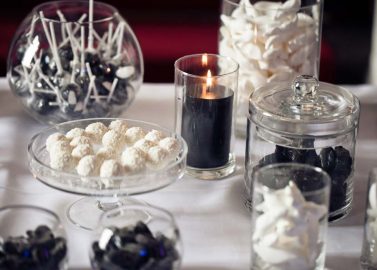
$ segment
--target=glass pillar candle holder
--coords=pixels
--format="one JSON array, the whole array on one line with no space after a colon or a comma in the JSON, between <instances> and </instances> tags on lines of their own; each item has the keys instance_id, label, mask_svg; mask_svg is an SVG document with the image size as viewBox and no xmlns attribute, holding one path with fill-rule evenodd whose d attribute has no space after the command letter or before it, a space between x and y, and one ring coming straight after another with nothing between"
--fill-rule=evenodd
<instances>
[{"instance_id":1,"label":"glass pillar candle holder","mask_svg":"<svg viewBox=\"0 0 377 270\"><path fill-rule=\"evenodd\" d=\"M272 82L291 81L295 76L303 74L318 77L322 18L322 12L323 0L302 1L298 0L269 1L253 0L222 0L221 24L219 32L219 54L231 57L240 64L239 79L239 90L236 119L237 123L237 135L246 136L246 118L248 111L248 101L250 96L256 89Z\"/></svg>"},{"instance_id":2,"label":"glass pillar candle holder","mask_svg":"<svg viewBox=\"0 0 377 270\"><path fill-rule=\"evenodd\" d=\"M277 270L310 269L324 269L327 222L331 179L327 173L321 169L313 166L295 163L282 163L271 165L258 169L254 174L255 185L253 191L252 226L251 270L271 269Z\"/></svg>"},{"instance_id":3,"label":"glass pillar candle holder","mask_svg":"<svg viewBox=\"0 0 377 270\"><path fill-rule=\"evenodd\" d=\"M230 174L235 170L235 157L233 152L235 124L234 117L237 97L238 75L238 64L230 58L212 54L196 54L180 58L175 63L176 120L175 122L176 132L184 138L188 145L187 166L187 172L195 177L203 179L217 179L225 177Z\"/></svg>"},{"instance_id":4,"label":"glass pillar candle holder","mask_svg":"<svg viewBox=\"0 0 377 270\"><path fill-rule=\"evenodd\" d=\"M361 269L368 269L370 270L377 269L377 180L377 170L376 168L371 171L369 178L367 198L366 206L366 210L363 241L361 259Z\"/></svg>"}]
</instances>

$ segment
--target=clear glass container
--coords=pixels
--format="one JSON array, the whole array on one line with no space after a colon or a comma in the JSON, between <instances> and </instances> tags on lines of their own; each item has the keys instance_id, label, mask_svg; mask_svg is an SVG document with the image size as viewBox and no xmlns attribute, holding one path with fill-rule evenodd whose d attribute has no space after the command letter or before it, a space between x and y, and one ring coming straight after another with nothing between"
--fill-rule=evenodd
<instances>
[{"instance_id":1,"label":"clear glass container","mask_svg":"<svg viewBox=\"0 0 377 270\"><path fill-rule=\"evenodd\" d=\"M210 180L223 178L234 172L236 166L234 153L235 131L235 118L237 94L238 76L238 64L231 58L213 54L196 54L182 57L175 62L175 91L176 95L175 112L175 126L176 132L184 138L188 145L187 164L187 172L197 178Z\"/></svg>"},{"instance_id":2,"label":"clear glass container","mask_svg":"<svg viewBox=\"0 0 377 270\"><path fill-rule=\"evenodd\" d=\"M250 197L253 185L252 172L257 168L276 163L288 162L303 163L319 167L326 171L332 179L331 184L330 211L329 220L333 221L342 218L350 212L352 203L354 160L356 138L359 118L360 106L358 99L346 89L333 85L317 81L314 77L303 75L296 78L292 84L283 83L267 85L258 90L251 96L248 123L245 168L245 177L246 189Z\"/></svg>"},{"instance_id":3,"label":"clear glass container","mask_svg":"<svg viewBox=\"0 0 377 270\"><path fill-rule=\"evenodd\" d=\"M76 119L99 117L114 117L119 115L129 107L141 85L143 78L143 60L141 50L135 35L128 24L115 8L105 3L95 2L92 7L89 1L51 1L37 6L27 16L21 24L15 34L9 51L7 65L7 77L13 93L22 103L27 111L35 118L44 123L53 124Z\"/></svg>"},{"instance_id":4,"label":"clear glass container","mask_svg":"<svg viewBox=\"0 0 377 270\"><path fill-rule=\"evenodd\" d=\"M361 260L361 269L370 270L377 270L377 170L375 167L370 173L369 177L367 193L366 200L366 208L364 228L363 243L362 247Z\"/></svg>"},{"instance_id":5,"label":"clear glass container","mask_svg":"<svg viewBox=\"0 0 377 270\"><path fill-rule=\"evenodd\" d=\"M133 205L128 205L111 210L102 214L91 245L90 252L90 258L93 269L110 270L117 269L170 270L175 270L180 269L182 254L182 245L179 230L173 216L167 211L163 209L151 206Z\"/></svg>"},{"instance_id":6,"label":"clear glass container","mask_svg":"<svg viewBox=\"0 0 377 270\"><path fill-rule=\"evenodd\" d=\"M272 82L279 82L292 80L296 76L300 74L312 75L318 77L319 69L323 0L302 1L298 0L269 1L255 0L222 0L221 24L219 34L219 54L231 57L240 64L239 79L239 92L237 106L237 134L245 137L249 96L258 88Z\"/></svg>"},{"instance_id":7,"label":"clear glass container","mask_svg":"<svg viewBox=\"0 0 377 270\"><path fill-rule=\"evenodd\" d=\"M327 221L331 179L327 173L319 168L304 164L290 163L282 163L267 166L257 169L253 175L254 181L252 218L251 229L252 227L251 270L258 270L267 269L282 270L324 269L325 260Z\"/></svg>"},{"instance_id":8,"label":"clear glass container","mask_svg":"<svg viewBox=\"0 0 377 270\"><path fill-rule=\"evenodd\" d=\"M64 229L58 216L49 210L37 206L25 205L10 205L1 207L0 208L0 269L16 270L21 269L31 269L58 270L67 269L68 264L67 243Z\"/></svg>"}]
</instances>

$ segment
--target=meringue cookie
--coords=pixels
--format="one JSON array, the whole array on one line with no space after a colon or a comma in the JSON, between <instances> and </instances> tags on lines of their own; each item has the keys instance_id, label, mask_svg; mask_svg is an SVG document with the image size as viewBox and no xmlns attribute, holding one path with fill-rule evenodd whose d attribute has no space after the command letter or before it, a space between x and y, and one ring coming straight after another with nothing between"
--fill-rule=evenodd
<instances>
[{"instance_id":1,"label":"meringue cookie","mask_svg":"<svg viewBox=\"0 0 377 270\"><path fill-rule=\"evenodd\" d=\"M85 130L81 128L77 128L77 127L72 129L66 133L66 137L71 140L76 137L81 136L85 136L86 134L85 135Z\"/></svg>"},{"instance_id":2,"label":"meringue cookie","mask_svg":"<svg viewBox=\"0 0 377 270\"><path fill-rule=\"evenodd\" d=\"M122 134L122 135L125 134L128 128L128 126L126 122L121 120L113 120L109 125L109 129L114 130Z\"/></svg>"},{"instance_id":3,"label":"meringue cookie","mask_svg":"<svg viewBox=\"0 0 377 270\"><path fill-rule=\"evenodd\" d=\"M163 167L166 163L168 154L166 150L159 146L153 146L148 150L147 157L149 167L156 169Z\"/></svg>"},{"instance_id":4,"label":"meringue cookie","mask_svg":"<svg viewBox=\"0 0 377 270\"><path fill-rule=\"evenodd\" d=\"M80 159L80 160L76 168L77 173L81 176L93 176L98 175L99 160L98 159L95 155L87 155Z\"/></svg>"},{"instance_id":5,"label":"meringue cookie","mask_svg":"<svg viewBox=\"0 0 377 270\"><path fill-rule=\"evenodd\" d=\"M176 139L172 137L166 137L159 142L159 146L165 150L169 156L172 156L177 154L179 150L179 145L177 139Z\"/></svg>"},{"instance_id":6,"label":"meringue cookie","mask_svg":"<svg viewBox=\"0 0 377 270\"><path fill-rule=\"evenodd\" d=\"M145 155L142 151L137 148L133 147L130 147L125 149L121 156L121 163L124 167L126 171L131 172L137 172L142 170L145 166Z\"/></svg>"},{"instance_id":7,"label":"meringue cookie","mask_svg":"<svg viewBox=\"0 0 377 270\"><path fill-rule=\"evenodd\" d=\"M80 144L92 144L91 138L86 136L80 135L82 136L75 137L71 140L70 145L74 147L78 146Z\"/></svg>"},{"instance_id":8,"label":"meringue cookie","mask_svg":"<svg viewBox=\"0 0 377 270\"><path fill-rule=\"evenodd\" d=\"M154 130L149 131L145 136L144 139L148 140L157 144L159 141L165 137L162 132L152 129Z\"/></svg>"},{"instance_id":9,"label":"meringue cookie","mask_svg":"<svg viewBox=\"0 0 377 270\"><path fill-rule=\"evenodd\" d=\"M290 182L285 188L277 190L270 190L265 187L262 190L263 202L256 206L257 211L263 213L257 216L255 223L255 229L252 236L254 252L258 255L268 268L275 269L283 269L306 270L314 269L316 265L316 261L320 255L322 247L322 243L318 242L320 231L320 220L326 218L327 208L325 205L319 205L305 200L300 191L297 187L294 182Z\"/></svg>"},{"instance_id":10,"label":"meringue cookie","mask_svg":"<svg viewBox=\"0 0 377 270\"><path fill-rule=\"evenodd\" d=\"M108 130L108 129L103 123L99 122L89 124L86 128L85 131L94 141L95 142L100 142L103 136Z\"/></svg>"},{"instance_id":11,"label":"meringue cookie","mask_svg":"<svg viewBox=\"0 0 377 270\"><path fill-rule=\"evenodd\" d=\"M70 153L72 148L69 142L70 141L62 140L58 140L50 145L50 155L59 152L68 152Z\"/></svg>"},{"instance_id":12,"label":"meringue cookie","mask_svg":"<svg viewBox=\"0 0 377 270\"><path fill-rule=\"evenodd\" d=\"M128 129L125 134L126 140L127 143L132 145L133 144L140 139L142 139L145 135L145 131L140 127L132 127Z\"/></svg>"},{"instance_id":13,"label":"meringue cookie","mask_svg":"<svg viewBox=\"0 0 377 270\"><path fill-rule=\"evenodd\" d=\"M93 150L90 144L79 144L73 149L71 154L72 156L72 157L80 159L83 157L87 155L91 155L93 154Z\"/></svg>"},{"instance_id":14,"label":"meringue cookie","mask_svg":"<svg viewBox=\"0 0 377 270\"><path fill-rule=\"evenodd\" d=\"M46 149L49 153L50 152L52 145L56 143L58 141L68 141L65 135L57 132L52 134L47 138L46 143Z\"/></svg>"},{"instance_id":15,"label":"meringue cookie","mask_svg":"<svg viewBox=\"0 0 377 270\"><path fill-rule=\"evenodd\" d=\"M106 160L107 159L112 159L116 158L117 154L117 150L114 148L110 146L108 147L102 147L97 151L96 156L100 159Z\"/></svg>"}]
</instances>

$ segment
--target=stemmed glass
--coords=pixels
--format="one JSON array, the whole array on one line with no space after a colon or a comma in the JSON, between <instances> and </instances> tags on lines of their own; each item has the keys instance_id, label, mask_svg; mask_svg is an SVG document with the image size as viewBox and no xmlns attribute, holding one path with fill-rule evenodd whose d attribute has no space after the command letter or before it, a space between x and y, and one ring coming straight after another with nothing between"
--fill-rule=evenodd
<instances>
[{"instance_id":1,"label":"stemmed glass","mask_svg":"<svg viewBox=\"0 0 377 270\"><path fill-rule=\"evenodd\" d=\"M73 223L84 229L93 230L101 214L106 210L125 204L130 200L135 204L135 199L130 199L128 196L150 192L163 188L171 184L184 175L186 165L187 145L181 136L169 130L155 124L141 121L127 119L105 118L93 118L62 123L42 131L34 136L31 140L28 147L29 168L34 177L43 183L53 188L70 193L87 196L78 200L69 206L67 213L68 219ZM84 128L92 123L101 122L107 126L114 120L121 120L126 122L129 127L140 127L147 131L155 130L159 131L167 137L171 137L175 138L178 145L175 157L164 167L152 170L148 169L137 173L111 177L106 180L117 184L108 186L102 185L103 179L97 176L82 177L75 173L52 169L49 163L50 159L46 147L46 139L52 134L58 132L65 134L70 130L74 128Z\"/></svg>"}]
</instances>

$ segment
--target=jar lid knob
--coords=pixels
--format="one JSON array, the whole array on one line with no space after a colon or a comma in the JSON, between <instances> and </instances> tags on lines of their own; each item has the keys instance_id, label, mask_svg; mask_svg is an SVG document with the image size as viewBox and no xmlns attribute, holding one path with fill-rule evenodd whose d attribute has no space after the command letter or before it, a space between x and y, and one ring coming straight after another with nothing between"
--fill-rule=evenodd
<instances>
[{"instance_id":1,"label":"jar lid knob","mask_svg":"<svg viewBox=\"0 0 377 270\"><path fill-rule=\"evenodd\" d=\"M294 92L294 96L293 96L295 104L300 104L315 103L317 100L317 91L319 86L319 82L318 81L314 76L308 75L300 75L295 78L292 84L292 88Z\"/></svg>"}]
</instances>

